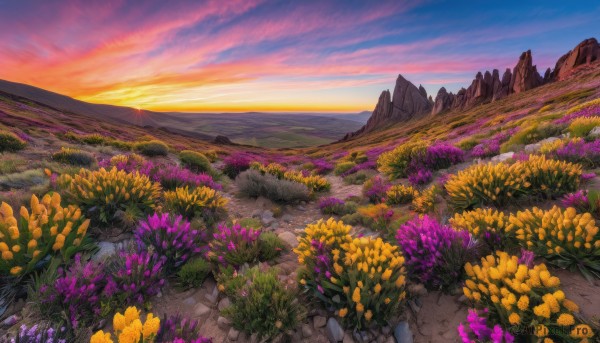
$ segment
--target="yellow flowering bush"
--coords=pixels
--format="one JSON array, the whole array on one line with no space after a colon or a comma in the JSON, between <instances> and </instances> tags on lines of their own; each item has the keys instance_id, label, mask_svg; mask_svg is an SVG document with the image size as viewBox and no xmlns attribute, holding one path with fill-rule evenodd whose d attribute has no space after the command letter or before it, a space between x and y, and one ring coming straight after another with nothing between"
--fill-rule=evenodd
<instances>
[{"instance_id":1,"label":"yellow flowering bush","mask_svg":"<svg viewBox=\"0 0 600 343\"><path fill-rule=\"evenodd\" d=\"M591 130L595 127L600 126L600 116L593 116L591 117L580 117L573 120L570 124L568 129L572 136L577 137L584 137L588 135Z\"/></svg>"},{"instance_id":2,"label":"yellow flowering bush","mask_svg":"<svg viewBox=\"0 0 600 343\"><path fill-rule=\"evenodd\" d=\"M107 225L115 222L128 223L134 223L137 219L150 212L155 208L155 204L160 195L161 188L159 183L153 182L146 176L138 173L128 173L115 167L109 170L102 168L95 171L83 169L73 176L62 174L58 181L59 186L65 189L68 197L79 204L85 212L90 215L94 224ZM119 213L128 213L132 218L128 219Z\"/></svg>"},{"instance_id":3,"label":"yellow flowering bush","mask_svg":"<svg viewBox=\"0 0 600 343\"><path fill-rule=\"evenodd\" d=\"M435 185L432 185L427 188L421 192L416 195L412 201L411 208L416 212L421 214L425 214L431 212L435 209L436 198L439 191Z\"/></svg>"},{"instance_id":4,"label":"yellow flowering bush","mask_svg":"<svg viewBox=\"0 0 600 343\"><path fill-rule=\"evenodd\" d=\"M350 227L332 219L307 227L298 247L294 251L298 254L300 263L306 268L300 283L329 307L334 307L337 315L346 326L360 330L373 325L386 325L391 316L397 312L405 297L405 272L404 259L398 247L385 242L380 238L363 237L354 239L349 235Z\"/></svg>"},{"instance_id":5,"label":"yellow flowering bush","mask_svg":"<svg viewBox=\"0 0 600 343\"><path fill-rule=\"evenodd\" d=\"M588 278L594 275L600 278L600 231L590 213L578 214L574 208L562 209L556 206L547 211L537 208L522 211L510 216L506 231L513 232L523 247L534 252L537 256L541 256L545 258L551 263L563 268L578 269Z\"/></svg>"},{"instance_id":6,"label":"yellow flowering bush","mask_svg":"<svg viewBox=\"0 0 600 343\"><path fill-rule=\"evenodd\" d=\"M325 178L318 175L311 175L305 176L301 171L289 170L284 166L277 163L271 163L267 165L264 165L258 162L252 162L251 168L259 171L263 174L270 174L280 179L297 182L305 185L312 192L328 191L331 185Z\"/></svg>"},{"instance_id":7,"label":"yellow flowering bush","mask_svg":"<svg viewBox=\"0 0 600 343\"><path fill-rule=\"evenodd\" d=\"M467 230L472 236L485 243L489 251L494 251L498 249L506 250L519 246L513 231L507 231L506 228L509 224L509 216L498 210L478 208L471 211L465 211L461 213L456 213L454 217L449 220L451 226L457 230Z\"/></svg>"},{"instance_id":8,"label":"yellow flowering bush","mask_svg":"<svg viewBox=\"0 0 600 343\"><path fill-rule=\"evenodd\" d=\"M187 218L191 219L195 216L200 216L209 224L213 225L226 210L227 199L223 197L220 192L211 188L203 186L190 189L187 186L183 188L177 188L173 191L164 192L165 206L169 211L180 214Z\"/></svg>"},{"instance_id":9,"label":"yellow flowering bush","mask_svg":"<svg viewBox=\"0 0 600 343\"><path fill-rule=\"evenodd\" d=\"M417 156L424 154L427 148L428 144L422 140L417 142L408 142L401 145L390 151L382 153L377 160L378 170L392 179L402 178L407 176L407 170L412 159Z\"/></svg>"},{"instance_id":10,"label":"yellow flowering bush","mask_svg":"<svg viewBox=\"0 0 600 343\"><path fill-rule=\"evenodd\" d=\"M474 165L451 176L445 185L451 205L458 209L467 209L487 204L497 206L503 206L511 200L524 195L539 196L548 198L574 191L578 188L582 171L581 165L567 162L548 159L544 156L530 155L528 161L520 161L510 165L503 163L491 163Z\"/></svg>"},{"instance_id":11,"label":"yellow flowering bush","mask_svg":"<svg viewBox=\"0 0 600 343\"><path fill-rule=\"evenodd\" d=\"M398 185L394 185L389 188L386 192L386 201L388 205L397 205L409 203L416 197L419 195L419 192L411 186L407 186L400 184Z\"/></svg>"},{"instance_id":12,"label":"yellow flowering bush","mask_svg":"<svg viewBox=\"0 0 600 343\"><path fill-rule=\"evenodd\" d=\"M578 322L572 313L579 311L577 305L566 298L560 287L560 281L558 277L551 275L544 264L537 265L530 267L520 262L518 256L512 256L505 252L497 251L496 253L483 258L480 265L465 264L465 269L467 276L463 290L465 296L480 308L488 308L491 321L505 327L518 325L528 328L532 327L539 338L548 338L558 342L576 342L568 332L568 328ZM520 341L518 336L516 341Z\"/></svg>"},{"instance_id":13,"label":"yellow flowering bush","mask_svg":"<svg viewBox=\"0 0 600 343\"><path fill-rule=\"evenodd\" d=\"M17 218L11 206L4 202L0 206L0 274L19 276L31 272L42 259L49 255L60 254L64 260L70 259L78 250L87 232L89 220L84 218L80 209L74 205L62 206L60 193L46 194L41 201L34 195L32 195L29 210L22 205Z\"/></svg>"},{"instance_id":14,"label":"yellow flowering bush","mask_svg":"<svg viewBox=\"0 0 600 343\"><path fill-rule=\"evenodd\" d=\"M151 313L147 314L145 322L143 324L140 317L140 311L135 307L128 307L123 314L117 312L113 318L113 329L116 342L121 343L149 343L154 342L160 328L160 318L156 317ZM95 333L90 339L90 343L115 343L111 333L100 330Z\"/></svg>"}]
</instances>

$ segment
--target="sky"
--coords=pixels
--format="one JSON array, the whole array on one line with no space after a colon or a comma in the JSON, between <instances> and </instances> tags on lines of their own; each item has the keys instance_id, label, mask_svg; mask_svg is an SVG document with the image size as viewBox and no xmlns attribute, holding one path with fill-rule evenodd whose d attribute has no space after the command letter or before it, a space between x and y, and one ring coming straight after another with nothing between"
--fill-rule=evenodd
<instances>
[{"instance_id":1,"label":"sky","mask_svg":"<svg viewBox=\"0 0 600 343\"><path fill-rule=\"evenodd\" d=\"M32 85L89 102L111 104L158 111L211 112L269 111L274 112L356 112L373 109L382 90L393 89L397 75L401 74L416 85L422 84L434 97L441 86L453 92L469 85L477 71L513 68L521 52L532 49L534 63L541 72L554 65L557 59L585 38L600 37L600 1L402 1L306 0L302 1L252 0L95 1L91 0L0 0L0 78Z\"/></svg>"}]
</instances>

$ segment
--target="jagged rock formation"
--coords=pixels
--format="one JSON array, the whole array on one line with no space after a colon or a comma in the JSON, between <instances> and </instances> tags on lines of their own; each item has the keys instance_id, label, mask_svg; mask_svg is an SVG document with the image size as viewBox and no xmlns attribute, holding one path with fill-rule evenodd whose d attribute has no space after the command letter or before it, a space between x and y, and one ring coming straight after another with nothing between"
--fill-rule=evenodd
<instances>
[{"instance_id":1,"label":"jagged rock formation","mask_svg":"<svg viewBox=\"0 0 600 343\"><path fill-rule=\"evenodd\" d=\"M568 77L581 67L600 62L600 45L594 37L585 40L558 60L554 69L547 68L542 78L533 62L532 54L530 50L523 52L513 70L507 67L501 79L497 69L483 73L478 72L468 88L461 88L456 94L450 93L443 87L438 91L434 101L427 93L422 84L418 88L399 75L396 84L391 102L389 91L383 92L373 113L367 124L358 131L345 135L344 140L369 132L390 124L422 117L427 113L438 115L451 110L462 110L481 104L502 99L512 94L524 92L550 82L562 80Z\"/></svg>"},{"instance_id":2,"label":"jagged rock formation","mask_svg":"<svg viewBox=\"0 0 600 343\"><path fill-rule=\"evenodd\" d=\"M575 47L575 48L564 55L558 60L552 73L550 79L555 81L562 80L569 76L575 69L581 66L591 64L600 60L600 45L594 37L583 41Z\"/></svg>"}]
</instances>

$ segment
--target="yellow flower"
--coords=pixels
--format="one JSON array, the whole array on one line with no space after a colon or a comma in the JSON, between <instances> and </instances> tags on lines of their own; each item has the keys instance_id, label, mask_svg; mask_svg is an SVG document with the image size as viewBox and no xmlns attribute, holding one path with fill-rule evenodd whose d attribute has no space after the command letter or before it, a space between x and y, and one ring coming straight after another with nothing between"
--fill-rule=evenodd
<instances>
[{"instance_id":1,"label":"yellow flower","mask_svg":"<svg viewBox=\"0 0 600 343\"><path fill-rule=\"evenodd\" d=\"M120 313L116 313L113 318L113 327L115 331L121 331L124 329L126 325L126 321L124 316Z\"/></svg>"},{"instance_id":2,"label":"yellow flower","mask_svg":"<svg viewBox=\"0 0 600 343\"><path fill-rule=\"evenodd\" d=\"M574 338L590 338L594 335L593 331L588 325L584 324L580 324L573 328L570 335Z\"/></svg>"},{"instance_id":3,"label":"yellow flower","mask_svg":"<svg viewBox=\"0 0 600 343\"><path fill-rule=\"evenodd\" d=\"M529 305L529 297L526 295L522 295L519 299L517 303L518 308L522 311L526 311L528 309Z\"/></svg>"},{"instance_id":4,"label":"yellow flower","mask_svg":"<svg viewBox=\"0 0 600 343\"><path fill-rule=\"evenodd\" d=\"M561 326L569 326L574 324L575 322L574 317L570 314L564 313L560 315L557 320L557 324Z\"/></svg>"},{"instance_id":5,"label":"yellow flower","mask_svg":"<svg viewBox=\"0 0 600 343\"><path fill-rule=\"evenodd\" d=\"M550 338L545 338L543 342L544 343L554 343L554 341Z\"/></svg>"},{"instance_id":6,"label":"yellow flower","mask_svg":"<svg viewBox=\"0 0 600 343\"><path fill-rule=\"evenodd\" d=\"M392 300L388 297L386 298L385 298L384 302L385 304L389 304L391 301Z\"/></svg>"},{"instance_id":7,"label":"yellow flower","mask_svg":"<svg viewBox=\"0 0 600 343\"><path fill-rule=\"evenodd\" d=\"M125 319L125 323L126 325L130 325L134 320L139 319L139 312L136 307L132 306L130 306L125 310L124 315Z\"/></svg>"},{"instance_id":8,"label":"yellow flower","mask_svg":"<svg viewBox=\"0 0 600 343\"><path fill-rule=\"evenodd\" d=\"M378 282L374 288L374 292L377 294L379 294L380 293L382 288L380 284Z\"/></svg>"},{"instance_id":9,"label":"yellow flower","mask_svg":"<svg viewBox=\"0 0 600 343\"><path fill-rule=\"evenodd\" d=\"M372 320L371 319L373 314L372 314L371 310L367 310L367 312L365 314L365 319L368 321Z\"/></svg>"},{"instance_id":10,"label":"yellow flower","mask_svg":"<svg viewBox=\"0 0 600 343\"><path fill-rule=\"evenodd\" d=\"M140 340L141 336L141 332L136 328L132 326L128 326L124 328L124 330L118 335L119 343L138 343Z\"/></svg>"},{"instance_id":11,"label":"yellow flower","mask_svg":"<svg viewBox=\"0 0 600 343\"><path fill-rule=\"evenodd\" d=\"M358 303L356 306L356 311L359 312L363 312L364 310L364 305L362 303Z\"/></svg>"},{"instance_id":12,"label":"yellow flower","mask_svg":"<svg viewBox=\"0 0 600 343\"><path fill-rule=\"evenodd\" d=\"M339 316L339 317L343 318L347 315L348 311L348 309L347 308L344 308L340 309L338 314Z\"/></svg>"},{"instance_id":13,"label":"yellow flower","mask_svg":"<svg viewBox=\"0 0 600 343\"><path fill-rule=\"evenodd\" d=\"M545 303L544 303L534 307L534 314L540 317L543 317L549 320L551 312L549 305Z\"/></svg>"},{"instance_id":14,"label":"yellow flower","mask_svg":"<svg viewBox=\"0 0 600 343\"><path fill-rule=\"evenodd\" d=\"M22 267L18 266L14 266L16 267L11 268L10 272L12 275L16 275L20 273L22 271Z\"/></svg>"},{"instance_id":15,"label":"yellow flower","mask_svg":"<svg viewBox=\"0 0 600 343\"><path fill-rule=\"evenodd\" d=\"M579 306L575 303L572 301L568 299L564 299L562 303L562 305L570 311L573 312L579 312Z\"/></svg>"},{"instance_id":16,"label":"yellow flower","mask_svg":"<svg viewBox=\"0 0 600 343\"><path fill-rule=\"evenodd\" d=\"M382 275L382 280L386 281L390 278L392 274L392 270L390 269L386 269Z\"/></svg>"},{"instance_id":17,"label":"yellow flower","mask_svg":"<svg viewBox=\"0 0 600 343\"><path fill-rule=\"evenodd\" d=\"M360 290L357 286L357 288L355 288L353 292L352 299L355 303L360 303L361 299Z\"/></svg>"},{"instance_id":18,"label":"yellow flower","mask_svg":"<svg viewBox=\"0 0 600 343\"><path fill-rule=\"evenodd\" d=\"M535 326L535 335L538 337L543 337L547 336L549 331L547 327L546 326L542 324L539 324Z\"/></svg>"},{"instance_id":19,"label":"yellow flower","mask_svg":"<svg viewBox=\"0 0 600 343\"><path fill-rule=\"evenodd\" d=\"M2 259L6 260L9 261L7 260L12 260L13 258L13 253L10 251L3 251L2 254Z\"/></svg>"},{"instance_id":20,"label":"yellow flower","mask_svg":"<svg viewBox=\"0 0 600 343\"><path fill-rule=\"evenodd\" d=\"M154 317L153 313L149 313L143 326L143 336L145 339L156 335L160 327L160 320L158 317Z\"/></svg>"},{"instance_id":21,"label":"yellow flower","mask_svg":"<svg viewBox=\"0 0 600 343\"><path fill-rule=\"evenodd\" d=\"M98 331L91 337L90 342L91 343L114 343L111 337L110 333L104 333L102 330Z\"/></svg>"}]
</instances>

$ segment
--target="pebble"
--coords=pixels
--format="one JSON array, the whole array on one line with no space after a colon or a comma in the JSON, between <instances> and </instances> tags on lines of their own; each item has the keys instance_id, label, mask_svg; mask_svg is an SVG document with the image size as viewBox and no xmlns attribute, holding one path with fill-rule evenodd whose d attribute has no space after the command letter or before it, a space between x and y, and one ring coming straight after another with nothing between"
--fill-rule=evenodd
<instances>
[{"instance_id":1,"label":"pebble","mask_svg":"<svg viewBox=\"0 0 600 343\"><path fill-rule=\"evenodd\" d=\"M330 317L327 322L326 331L326 335L330 342L331 343L337 343L344 340L344 331L340 325L335 318L331 317Z\"/></svg>"},{"instance_id":2,"label":"pebble","mask_svg":"<svg viewBox=\"0 0 600 343\"><path fill-rule=\"evenodd\" d=\"M410 284L408 287L408 292L413 295L418 296L426 296L428 293L427 289L425 288L423 284L418 283L416 284Z\"/></svg>"},{"instance_id":3,"label":"pebble","mask_svg":"<svg viewBox=\"0 0 600 343\"><path fill-rule=\"evenodd\" d=\"M219 311L221 311L226 308L230 306L231 304L230 299L226 297L219 301L218 307Z\"/></svg>"},{"instance_id":4,"label":"pebble","mask_svg":"<svg viewBox=\"0 0 600 343\"><path fill-rule=\"evenodd\" d=\"M213 306L217 303L218 297L219 292L217 287L215 286L210 294L206 294L205 297L209 302L211 306Z\"/></svg>"},{"instance_id":5,"label":"pebble","mask_svg":"<svg viewBox=\"0 0 600 343\"><path fill-rule=\"evenodd\" d=\"M281 217L281 220L286 223L290 223L293 219L293 216L289 215L291 214L286 214Z\"/></svg>"},{"instance_id":6,"label":"pebble","mask_svg":"<svg viewBox=\"0 0 600 343\"><path fill-rule=\"evenodd\" d=\"M97 253L92 257L92 261L99 262L97 261L102 261L116 253L116 246L114 243L108 242L102 241L104 242L99 242L97 245L99 249Z\"/></svg>"},{"instance_id":7,"label":"pebble","mask_svg":"<svg viewBox=\"0 0 600 343\"><path fill-rule=\"evenodd\" d=\"M184 304L188 306L192 306L196 304L197 302L195 298L190 296L182 301L183 303Z\"/></svg>"},{"instance_id":8,"label":"pebble","mask_svg":"<svg viewBox=\"0 0 600 343\"><path fill-rule=\"evenodd\" d=\"M291 232L287 231L286 231L282 233L277 236L289 246L293 248L295 248L299 245L298 240L295 234Z\"/></svg>"},{"instance_id":9,"label":"pebble","mask_svg":"<svg viewBox=\"0 0 600 343\"><path fill-rule=\"evenodd\" d=\"M228 334L228 339L231 341L236 341L238 338L240 334L240 332L232 327L229 331Z\"/></svg>"},{"instance_id":10,"label":"pebble","mask_svg":"<svg viewBox=\"0 0 600 343\"><path fill-rule=\"evenodd\" d=\"M198 317L202 317L209 314L211 310L210 308L202 303L198 303L195 308L194 311L195 315Z\"/></svg>"},{"instance_id":11,"label":"pebble","mask_svg":"<svg viewBox=\"0 0 600 343\"><path fill-rule=\"evenodd\" d=\"M309 324L303 324L302 327L302 335L304 338L308 338L312 336L313 332Z\"/></svg>"},{"instance_id":12,"label":"pebble","mask_svg":"<svg viewBox=\"0 0 600 343\"><path fill-rule=\"evenodd\" d=\"M402 322L401 322L395 327L394 332L394 336L397 342L398 343L413 343L413 335L410 329L408 322L404 321Z\"/></svg>"},{"instance_id":13,"label":"pebble","mask_svg":"<svg viewBox=\"0 0 600 343\"><path fill-rule=\"evenodd\" d=\"M225 330L231 327L231 322L228 318L221 316L219 316L217 320L217 323L218 327L224 330Z\"/></svg>"},{"instance_id":14,"label":"pebble","mask_svg":"<svg viewBox=\"0 0 600 343\"><path fill-rule=\"evenodd\" d=\"M319 315L318 315L314 317L313 318L313 323L315 328L320 328L325 326L327 322L327 318Z\"/></svg>"}]
</instances>

